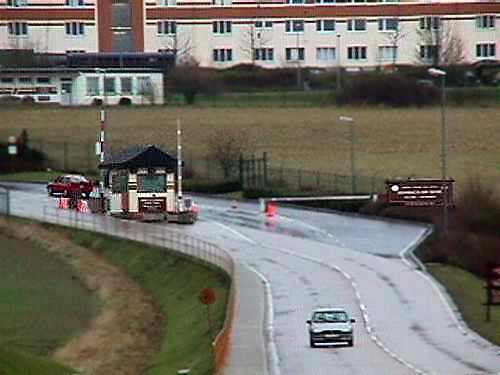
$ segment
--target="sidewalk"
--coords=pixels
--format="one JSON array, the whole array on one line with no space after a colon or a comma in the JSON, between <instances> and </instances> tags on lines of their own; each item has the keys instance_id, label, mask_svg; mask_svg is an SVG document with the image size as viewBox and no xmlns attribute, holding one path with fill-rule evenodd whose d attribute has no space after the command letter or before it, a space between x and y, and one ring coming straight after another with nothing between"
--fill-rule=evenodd
<instances>
[{"instance_id":1,"label":"sidewalk","mask_svg":"<svg viewBox=\"0 0 500 375\"><path fill-rule=\"evenodd\" d=\"M235 313L232 331L230 341L230 348L228 362L223 371L223 375L269 375L266 347L267 347L264 335L264 331L266 322L266 290L265 285L258 275L247 267L238 263L235 270L236 275L235 280L238 291L238 296L235 302Z\"/></svg>"}]
</instances>

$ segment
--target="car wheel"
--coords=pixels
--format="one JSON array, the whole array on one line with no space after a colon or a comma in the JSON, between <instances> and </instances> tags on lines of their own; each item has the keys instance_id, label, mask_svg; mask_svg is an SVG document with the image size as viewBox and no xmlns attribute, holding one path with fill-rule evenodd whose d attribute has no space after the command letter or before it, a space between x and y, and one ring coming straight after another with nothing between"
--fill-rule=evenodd
<instances>
[{"instance_id":1,"label":"car wheel","mask_svg":"<svg viewBox=\"0 0 500 375\"><path fill-rule=\"evenodd\" d=\"M310 335L310 346L311 348L315 348L316 347L316 343L315 345L314 341Z\"/></svg>"},{"instance_id":2,"label":"car wheel","mask_svg":"<svg viewBox=\"0 0 500 375\"><path fill-rule=\"evenodd\" d=\"M47 188L47 191L49 196L53 196L54 194L52 190L52 188Z\"/></svg>"},{"instance_id":3,"label":"car wheel","mask_svg":"<svg viewBox=\"0 0 500 375\"><path fill-rule=\"evenodd\" d=\"M354 345L354 340L350 340L349 342L348 340L348 345L349 347L353 347Z\"/></svg>"}]
</instances>

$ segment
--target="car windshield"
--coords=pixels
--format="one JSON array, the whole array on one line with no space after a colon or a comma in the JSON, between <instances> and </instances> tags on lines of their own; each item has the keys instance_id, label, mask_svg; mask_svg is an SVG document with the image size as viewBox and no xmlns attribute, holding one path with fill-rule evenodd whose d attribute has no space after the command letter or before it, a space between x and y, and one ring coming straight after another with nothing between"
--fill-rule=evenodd
<instances>
[{"instance_id":1,"label":"car windshield","mask_svg":"<svg viewBox=\"0 0 500 375\"><path fill-rule=\"evenodd\" d=\"M337 312L338 311L326 311L322 312L317 312L314 314L313 321L317 323L326 322L330 323L343 322L347 322L348 318L346 313L341 311Z\"/></svg>"},{"instance_id":2,"label":"car windshield","mask_svg":"<svg viewBox=\"0 0 500 375\"><path fill-rule=\"evenodd\" d=\"M71 176L70 178L70 182L75 183L87 183L88 181L85 177L79 176Z\"/></svg>"}]
</instances>

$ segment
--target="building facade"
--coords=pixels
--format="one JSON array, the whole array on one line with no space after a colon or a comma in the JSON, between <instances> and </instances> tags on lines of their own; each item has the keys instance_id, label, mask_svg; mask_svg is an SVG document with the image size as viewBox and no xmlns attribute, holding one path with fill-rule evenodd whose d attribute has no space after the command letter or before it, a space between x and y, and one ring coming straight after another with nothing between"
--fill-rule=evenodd
<instances>
[{"instance_id":1,"label":"building facade","mask_svg":"<svg viewBox=\"0 0 500 375\"><path fill-rule=\"evenodd\" d=\"M156 69L133 69L129 68L119 69L46 68L0 68L0 98L8 97L30 102L80 106L102 104L106 105L128 104L143 105L164 104L163 79L163 71Z\"/></svg>"},{"instance_id":2,"label":"building facade","mask_svg":"<svg viewBox=\"0 0 500 375\"><path fill-rule=\"evenodd\" d=\"M176 51L178 61L192 56L201 66L223 68L243 63L253 63L266 67L304 66L323 68L333 68L340 66L350 69L367 68L395 64L435 63L437 54L447 63L462 62L472 63L486 59L498 59L500 52L500 1L486 1L373 2L368 0L124 0L0 0L0 49L31 48L38 52L61 53L70 52L113 52L130 51L141 52Z\"/></svg>"}]
</instances>

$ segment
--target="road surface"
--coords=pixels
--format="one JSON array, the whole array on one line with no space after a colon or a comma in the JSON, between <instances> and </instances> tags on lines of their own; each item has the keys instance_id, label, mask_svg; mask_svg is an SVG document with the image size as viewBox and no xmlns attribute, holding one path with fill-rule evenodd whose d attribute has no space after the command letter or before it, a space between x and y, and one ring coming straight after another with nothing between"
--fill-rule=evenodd
<instances>
[{"instance_id":1,"label":"road surface","mask_svg":"<svg viewBox=\"0 0 500 375\"><path fill-rule=\"evenodd\" d=\"M418 373L452 375L479 374L500 374L500 354L496 348L465 331L435 284L412 264L401 259L400 254L414 244L427 231L425 226L379 221L365 218L286 208L281 208L277 217L269 218L260 213L258 204L241 203L234 209L230 201L198 197L197 202L201 208L200 221L192 226L168 225L193 236L208 240L230 250L236 258L260 272L269 282L272 292L275 337L281 373L302 375L337 374L411 374ZM312 308L320 305L337 305L347 307L357 320L354 347L309 348L306 322ZM44 206L54 206L55 202L46 196L43 185L16 184L11 194L12 211L15 215L43 218ZM130 230L131 223L127 222L123 230Z\"/></svg>"}]
</instances>

